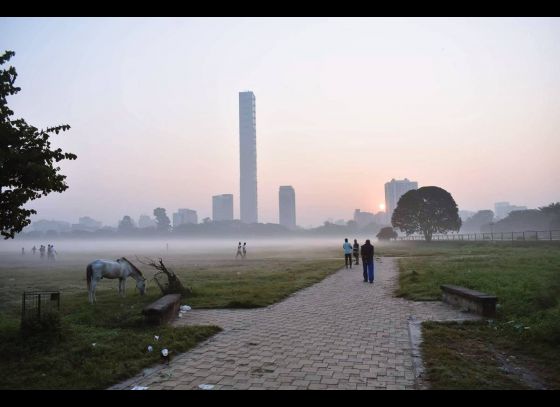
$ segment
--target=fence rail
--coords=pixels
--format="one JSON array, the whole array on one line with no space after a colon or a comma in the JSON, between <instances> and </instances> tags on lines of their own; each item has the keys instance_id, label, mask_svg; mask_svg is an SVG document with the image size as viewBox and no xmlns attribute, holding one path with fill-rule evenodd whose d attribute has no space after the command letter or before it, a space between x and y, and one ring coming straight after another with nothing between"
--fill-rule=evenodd
<instances>
[{"instance_id":1,"label":"fence rail","mask_svg":"<svg viewBox=\"0 0 560 407\"><path fill-rule=\"evenodd\" d=\"M451 240L466 241L547 241L560 240L560 230L549 230L547 231L533 231L511 232L496 232L474 233L458 234L454 233L448 234L437 234L432 236L432 241L438 241L443 240L447 241ZM417 235L401 236L396 239L400 240L425 240L424 236L416 234Z\"/></svg>"}]
</instances>

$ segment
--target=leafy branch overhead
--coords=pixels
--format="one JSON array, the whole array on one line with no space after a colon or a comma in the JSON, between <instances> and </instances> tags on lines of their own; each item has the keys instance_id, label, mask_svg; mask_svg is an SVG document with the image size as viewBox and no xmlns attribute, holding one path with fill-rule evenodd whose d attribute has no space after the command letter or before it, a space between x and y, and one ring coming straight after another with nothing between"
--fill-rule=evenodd
<instances>
[{"instance_id":1,"label":"leafy branch overhead","mask_svg":"<svg viewBox=\"0 0 560 407\"><path fill-rule=\"evenodd\" d=\"M52 149L50 139L51 135L70 130L70 125L62 125L51 127L41 130L26 123L24 119L13 119L14 112L8 107L7 97L17 93L22 89L14 86L17 75L15 68L11 66L9 68L0 70L0 222L0 233L5 239L12 238L25 227L30 224L30 216L37 212L33 209L26 209L22 207L29 202L53 192L64 192L68 187L65 182L66 176L59 173L60 169L55 163L65 160L75 160L77 156L71 153L63 152L60 148ZM0 58L0 66L5 64L16 54L12 51L6 51Z\"/></svg>"}]
</instances>

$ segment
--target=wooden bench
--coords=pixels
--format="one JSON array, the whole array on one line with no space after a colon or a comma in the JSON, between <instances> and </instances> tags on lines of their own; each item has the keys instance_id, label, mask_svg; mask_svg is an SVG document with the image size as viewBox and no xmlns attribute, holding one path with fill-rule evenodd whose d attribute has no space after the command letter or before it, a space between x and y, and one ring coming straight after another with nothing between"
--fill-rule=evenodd
<instances>
[{"instance_id":1,"label":"wooden bench","mask_svg":"<svg viewBox=\"0 0 560 407\"><path fill-rule=\"evenodd\" d=\"M496 315L496 309L497 297L477 291L454 285L441 285L443 296L442 300L447 303L460 306L465 309L490 318L494 318Z\"/></svg>"},{"instance_id":2,"label":"wooden bench","mask_svg":"<svg viewBox=\"0 0 560 407\"><path fill-rule=\"evenodd\" d=\"M154 324L163 324L168 322L177 316L180 305L181 294L167 294L144 308L142 312L148 322Z\"/></svg>"}]
</instances>

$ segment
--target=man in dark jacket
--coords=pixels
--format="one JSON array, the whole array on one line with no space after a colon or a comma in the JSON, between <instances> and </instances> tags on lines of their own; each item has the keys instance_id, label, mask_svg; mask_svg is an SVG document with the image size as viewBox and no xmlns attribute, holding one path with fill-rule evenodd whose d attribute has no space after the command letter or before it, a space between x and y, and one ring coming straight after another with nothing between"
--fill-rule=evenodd
<instances>
[{"instance_id":1,"label":"man in dark jacket","mask_svg":"<svg viewBox=\"0 0 560 407\"><path fill-rule=\"evenodd\" d=\"M361 246L361 255L362 259L363 271L364 282L368 282L372 284L374 280L374 247L375 246L371 245L369 238L365 243L365 244Z\"/></svg>"},{"instance_id":2,"label":"man in dark jacket","mask_svg":"<svg viewBox=\"0 0 560 407\"><path fill-rule=\"evenodd\" d=\"M353 250L353 255L355 259L355 265L359 265L359 254L360 246L357 241L357 239L354 239Z\"/></svg>"}]
</instances>

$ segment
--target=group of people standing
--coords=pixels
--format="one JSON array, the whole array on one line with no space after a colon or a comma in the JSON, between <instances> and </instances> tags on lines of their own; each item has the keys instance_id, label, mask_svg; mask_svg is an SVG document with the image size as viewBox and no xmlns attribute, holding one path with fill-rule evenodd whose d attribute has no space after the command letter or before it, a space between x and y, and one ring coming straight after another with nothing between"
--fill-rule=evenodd
<instances>
[{"instance_id":1,"label":"group of people standing","mask_svg":"<svg viewBox=\"0 0 560 407\"><path fill-rule=\"evenodd\" d=\"M40 247L41 248L37 249L35 245L31 250L33 254L34 256L38 250L41 258L45 258L45 252L47 255L47 259L52 261L56 260L56 255L57 253L54 248L54 245L48 244L47 248L43 245L40 245ZM23 257L25 254L25 248L22 248L21 253Z\"/></svg>"},{"instance_id":2,"label":"group of people standing","mask_svg":"<svg viewBox=\"0 0 560 407\"><path fill-rule=\"evenodd\" d=\"M242 243L244 244L242 246L240 241L238 244L238 246L236 255L236 259L240 256L243 258L247 257L246 256L246 242Z\"/></svg>"},{"instance_id":3,"label":"group of people standing","mask_svg":"<svg viewBox=\"0 0 560 407\"><path fill-rule=\"evenodd\" d=\"M355 238L353 245L348 242L348 238L345 238L343 246L346 268L352 269L353 262L352 257L354 257L355 261L354 265L359 265L359 258L362 258L363 274L364 282L374 283L374 247L368 238L361 247Z\"/></svg>"}]
</instances>

